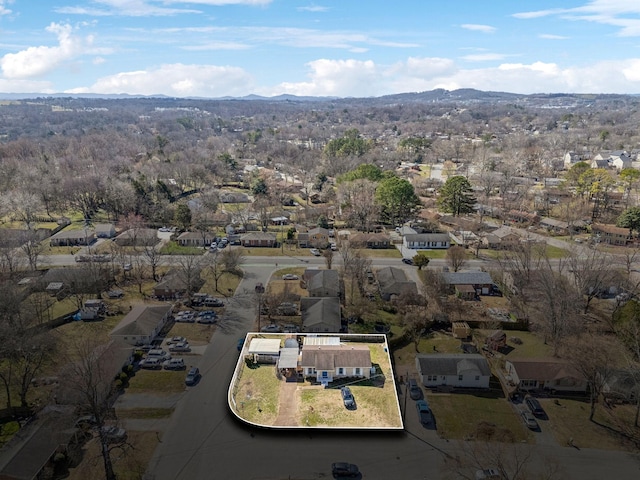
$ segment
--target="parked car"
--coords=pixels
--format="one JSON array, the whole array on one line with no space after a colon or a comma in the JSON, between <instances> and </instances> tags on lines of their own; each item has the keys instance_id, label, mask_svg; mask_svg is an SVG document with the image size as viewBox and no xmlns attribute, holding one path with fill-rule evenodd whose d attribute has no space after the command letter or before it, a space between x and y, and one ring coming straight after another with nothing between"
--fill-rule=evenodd
<instances>
[{"instance_id":1,"label":"parked car","mask_svg":"<svg viewBox=\"0 0 640 480\"><path fill-rule=\"evenodd\" d=\"M213 297L208 297L204 300L203 304L208 307L220 307L224 306L224 302L221 299Z\"/></svg>"},{"instance_id":2,"label":"parked car","mask_svg":"<svg viewBox=\"0 0 640 480\"><path fill-rule=\"evenodd\" d=\"M423 394L422 390L418 384L415 379L410 379L408 384L409 392L411 399L416 400L420 400L423 396Z\"/></svg>"},{"instance_id":3,"label":"parked car","mask_svg":"<svg viewBox=\"0 0 640 480\"><path fill-rule=\"evenodd\" d=\"M181 358L173 358L169 360L168 360L163 363L163 368L166 370L182 370L186 369L186 366L183 359Z\"/></svg>"},{"instance_id":4,"label":"parked car","mask_svg":"<svg viewBox=\"0 0 640 480\"><path fill-rule=\"evenodd\" d=\"M282 275L282 277L283 280L298 280L299 278L299 276L294 274L286 274Z\"/></svg>"},{"instance_id":5,"label":"parked car","mask_svg":"<svg viewBox=\"0 0 640 480\"><path fill-rule=\"evenodd\" d=\"M345 386L341 388L341 395L343 400L344 406L348 409L354 409L356 406L355 400L350 388Z\"/></svg>"},{"instance_id":6,"label":"parked car","mask_svg":"<svg viewBox=\"0 0 640 480\"><path fill-rule=\"evenodd\" d=\"M182 342L186 342L188 340L184 337L180 336L174 336L167 340L165 344L170 345Z\"/></svg>"},{"instance_id":7,"label":"parked car","mask_svg":"<svg viewBox=\"0 0 640 480\"><path fill-rule=\"evenodd\" d=\"M175 316L175 321L181 323L194 323L195 321L195 313L192 311L179 311Z\"/></svg>"},{"instance_id":8,"label":"parked car","mask_svg":"<svg viewBox=\"0 0 640 480\"><path fill-rule=\"evenodd\" d=\"M167 360L171 358L171 355L161 348L154 348L150 350L149 350L147 354L147 358L158 358L162 361Z\"/></svg>"},{"instance_id":9,"label":"parked car","mask_svg":"<svg viewBox=\"0 0 640 480\"><path fill-rule=\"evenodd\" d=\"M426 401L422 400L418 400L416 403L416 408L419 418L421 424L426 426L430 424L433 420L433 416L431 411Z\"/></svg>"},{"instance_id":10,"label":"parked car","mask_svg":"<svg viewBox=\"0 0 640 480\"><path fill-rule=\"evenodd\" d=\"M321 256L321 251L320 253L319 249L313 248L311 250L310 248L310 253L315 256Z\"/></svg>"},{"instance_id":11,"label":"parked car","mask_svg":"<svg viewBox=\"0 0 640 480\"><path fill-rule=\"evenodd\" d=\"M332 470L332 474L334 478L345 477L357 477L361 474L357 465L344 462L337 462L332 464L331 468Z\"/></svg>"},{"instance_id":12,"label":"parked car","mask_svg":"<svg viewBox=\"0 0 640 480\"><path fill-rule=\"evenodd\" d=\"M537 399L533 397L528 396L525 398L525 402L530 410L535 416L543 418L546 414L540 403Z\"/></svg>"},{"instance_id":13,"label":"parked car","mask_svg":"<svg viewBox=\"0 0 640 480\"><path fill-rule=\"evenodd\" d=\"M475 474L475 480L500 480L502 477L498 469L494 468L489 468L487 469L477 470Z\"/></svg>"},{"instance_id":14,"label":"parked car","mask_svg":"<svg viewBox=\"0 0 640 480\"><path fill-rule=\"evenodd\" d=\"M190 352L191 348L188 342L179 342L169 347L169 351L174 352Z\"/></svg>"},{"instance_id":15,"label":"parked car","mask_svg":"<svg viewBox=\"0 0 640 480\"><path fill-rule=\"evenodd\" d=\"M245 338L239 338L237 344L237 350L240 351L242 350L245 340Z\"/></svg>"},{"instance_id":16,"label":"parked car","mask_svg":"<svg viewBox=\"0 0 640 480\"><path fill-rule=\"evenodd\" d=\"M217 320L216 315L207 315L199 317L198 318L197 323L204 324L213 324L217 322Z\"/></svg>"},{"instance_id":17,"label":"parked car","mask_svg":"<svg viewBox=\"0 0 640 480\"><path fill-rule=\"evenodd\" d=\"M333 251L337 251L338 249L336 243L331 243L330 245L330 249Z\"/></svg>"},{"instance_id":18,"label":"parked car","mask_svg":"<svg viewBox=\"0 0 640 480\"><path fill-rule=\"evenodd\" d=\"M101 430L102 430L102 435L104 436L108 443L121 443L127 440L127 434L125 430L116 426L103 426Z\"/></svg>"},{"instance_id":19,"label":"parked car","mask_svg":"<svg viewBox=\"0 0 640 480\"><path fill-rule=\"evenodd\" d=\"M162 369L163 360L157 357L149 357L142 360L141 360L139 364L140 368L145 369L157 370Z\"/></svg>"},{"instance_id":20,"label":"parked car","mask_svg":"<svg viewBox=\"0 0 640 480\"><path fill-rule=\"evenodd\" d=\"M409 258L404 258L403 257L402 262L408 265L412 265L414 264L413 259Z\"/></svg>"},{"instance_id":21,"label":"parked car","mask_svg":"<svg viewBox=\"0 0 640 480\"><path fill-rule=\"evenodd\" d=\"M523 422L529 429L533 430L537 430L539 429L539 425L535 418L529 411L523 410L521 413L521 415Z\"/></svg>"},{"instance_id":22,"label":"parked car","mask_svg":"<svg viewBox=\"0 0 640 480\"><path fill-rule=\"evenodd\" d=\"M271 333L279 333L282 331L280 327L276 324L270 324L263 326L260 330L262 331L260 332Z\"/></svg>"},{"instance_id":23,"label":"parked car","mask_svg":"<svg viewBox=\"0 0 640 480\"><path fill-rule=\"evenodd\" d=\"M113 289L115 290L109 290L107 293L108 298L113 299L115 299L120 298L124 296L124 292L123 291L118 289Z\"/></svg>"},{"instance_id":24,"label":"parked car","mask_svg":"<svg viewBox=\"0 0 640 480\"><path fill-rule=\"evenodd\" d=\"M189 371L185 379L185 384L188 386L192 386L196 384L197 384L201 377L199 370L200 369L196 367L192 367Z\"/></svg>"},{"instance_id":25,"label":"parked car","mask_svg":"<svg viewBox=\"0 0 640 480\"><path fill-rule=\"evenodd\" d=\"M215 312L211 310L205 310L200 312L199 311L198 316L199 318L204 317L212 316L215 317L217 316L216 312Z\"/></svg>"}]
</instances>

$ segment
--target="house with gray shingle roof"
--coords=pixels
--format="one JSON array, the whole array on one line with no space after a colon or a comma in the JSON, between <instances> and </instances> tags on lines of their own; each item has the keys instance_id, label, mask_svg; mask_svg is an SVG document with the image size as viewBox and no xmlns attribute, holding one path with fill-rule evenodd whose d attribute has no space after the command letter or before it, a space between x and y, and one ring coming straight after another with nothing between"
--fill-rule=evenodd
<instances>
[{"instance_id":1,"label":"house with gray shingle roof","mask_svg":"<svg viewBox=\"0 0 640 480\"><path fill-rule=\"evenodd\" d=\"M131 345L137 345L150 344L157 336L167 321L171 313L172 306L168 305L138 305L133 308L110 333L110 336L115 339L120 339Z\"/></svg>"},{"instance_id":2,"label":"house with gray shingle roof","mask_svg":"<svg viewBox=\"0 0 640 480\"><path fill-rule=\"evenodd\" d=\"M450 246L450 238L448 234L438 233L423 233L421 234L412 234L404 235L403 240L403 247L410 249L448 249Z\"/></svg>"},{"instance_id":3,"label":"house with gray shingle roof","mask_svg":"<svg viewBox=\"0 0 640 480\"><path fill-rule=\"evenodd\" d=\"M473 288L477 295L489 295L495 285L489 273L482 271L467 271L463 272L446 272L442 273L442 277L445 284L449 286L451 290L455 290L462 286L469 286Z\"/></svg>"},{"instance_id":4,"label":"house with gray shingle roof","mask_svg":"<svg viewBox=\"0 0 640 480\"><path fill-rule=\"evenodd\" d=\"M351 377L369 378L371 373L371 354L368 346L355 343L348 343L337 345L303 345L300 364L306 377L316 377L318 382L323 383L332 382L336 378Z\"/></svg>"},{"instance_id":5,"label":"house with gray shingle roof","mask_svg":"<svg viewBox=\"0 0 640 480\"><path fill-rule=\"evenodd\" d=\"M427 387L435 387L444 386L462 388L489 388L491 373L489 365L485 357L479 354L417 354L416 359L416 366L422 384Z\"/></svg>"},{"instance_id":6,"label":"house with gray shingle roof","mask_svg":"<svg viewBox=\"0 0 640 480\"><path fill-rule=\"evenodd\" d=\"M336 333L340 332L341 326L341 321L340 302L338 297L324 297L320 298L302 297L300 300L300 306L302 321L302 328L303 332L312 333Z\"/></svg>"},{"instance_id":7,"label":"house with gray shingle roof","mask_svg":"<svg viewBox=\"0 0 640 480\"><path fill-rule=\"evenodd\" d=\"M341 297L341 289L339 276L337 270L329 270L309 269L305 272L304 277L307 283L307 289L310 297Z\"/></svg>"},{"instance_id":8,"label":"house with gray shingle roof","mask_svg":"<svg viewBox=\"0 0 640 480\"><path fill-rule=\"evenodd\" d=\"M377 271L376 275L378 282L381 296L385 301L389 301L392 297L400 295L404 293L418 293L417 286L415 282L409 280L402 269L394 267L385 267Z\"/></svg>"}]
</instances>

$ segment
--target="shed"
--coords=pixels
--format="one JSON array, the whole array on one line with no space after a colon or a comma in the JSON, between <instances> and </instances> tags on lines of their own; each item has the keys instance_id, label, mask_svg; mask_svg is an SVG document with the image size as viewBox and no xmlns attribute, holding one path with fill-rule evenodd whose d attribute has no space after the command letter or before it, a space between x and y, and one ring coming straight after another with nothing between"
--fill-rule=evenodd
<instances>
[{"instance_id":1,"label":"shed","mask_svg":"<svg viewBox=\"0 0 640 480\"><path fill-rule=\"evenodd\" d=\"M454 338L464 339L468 338L471 334L471 328L467 322L452 322L452 333Z\"/></svg>"},{"instance_id":2,"label":"shed","mask_svg":"<svg viewBox=\"0 0 640 480\"><path fill-rule=\"evenodd\" d=\"M278 338L253 338L250 343L248 351L248 354L253 356L254 361L258 363L277 363L280 352L280 348L281 340Z\"/></svg>"}]
</instances>

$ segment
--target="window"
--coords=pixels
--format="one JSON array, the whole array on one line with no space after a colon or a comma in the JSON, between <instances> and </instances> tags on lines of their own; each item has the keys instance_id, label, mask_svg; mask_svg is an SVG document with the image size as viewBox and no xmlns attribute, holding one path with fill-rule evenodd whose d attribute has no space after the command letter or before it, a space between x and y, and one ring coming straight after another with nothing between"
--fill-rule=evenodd
<instances>
[{"instance_id":1,"label":"window","mask_svg":"<svg viewBox=\"0 0 640 480\"><path fill-rule=\"evenodd\" d=\"M355 375L361 375L361 368L358 367L354 369Z\"/></svg>"},{"instance_id":2,"label":"window","mask_svg":"<svg viewBox=\"0 0 640 480\"><path fill-rule=\"evenodd\" d=\"M329 377L328 376L328 372L327 371L323 371L322 373L322 377L325 378Z\"/></svg>"},{"instance_id":3,"label":"window","mask_svg":"<svg viewBox=\"0 0 640 480\"><path fill-rule=\"evenodd\" d=\"M479 381L480 380L480 376L475 376L475 381Z\"/></svg>"},{"instance_id":4,"label":"window","mask_svg":"<svg viewBox=\"0 0 640 480\"><path fill-rule=\"evenodd\" d=\"M522 387L536 387L537 385L537 381L533 380L521 380L520 384L521 384Z\"/></svg>"},{"instance_id":5,"label":"window","mask_svg":"<svg viewBox=\"0 0 640 480\"><path fill-rule=\"evenodd\" d=\"M437 376L435 375L428 375L427 377L427 381L429 382L433 381L433 382L437 381Z\"/></svg>"},{"instance_id":6,"label":"window","mask_svg":"<svg viewBox=\"0 0 640 480\"><path fill-rule=\"evenodd\" d=\"M340 367L339 369L338 367L338 373L339 375L343 375L344 373L344 368Z\"/></svg>"},{"instance_id":7,"label":"window","mask_svg":"<svg viewBox=\"0 0 640 480\"><path fill-rule=\"evenodd\" d=\"M458 378L459 381L462 381L463 379L463 375L459 375Z\"/></svg>"}]
</instances>

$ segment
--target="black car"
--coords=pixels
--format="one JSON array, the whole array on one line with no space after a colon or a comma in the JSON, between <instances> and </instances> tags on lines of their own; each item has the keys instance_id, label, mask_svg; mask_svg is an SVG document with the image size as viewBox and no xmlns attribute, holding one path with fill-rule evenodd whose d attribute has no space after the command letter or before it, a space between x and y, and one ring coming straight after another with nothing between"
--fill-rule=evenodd
<instances>
[{"instance_id":1,"label":"black car","mask_svg":"<svg viewBox=\"0 0 640 480\"><path fill-rule=\"evenodd\" d=\"M334 478L347 477L359 477L360 473L357 465L344 462L338 462L336 463L332 463L332 474Z\"/></svg>"},{"instance_id":2,"label":"black car","mask_svg":"<svg viewBox=\"0 0 640 480\"><path fill-rule=\"evenodd\" d=\"M409 388L409 392L411 399L415 400L419 400L421 399L423 394L422 390L415 380L411 379L408 386Z\"/></svg>"},{"instance_id":3,"label":"black car","mask_svg":"<svg viewBox=\"0 0 640 480\"><path fill-rule=\"evenodd\" d=\"M408 265L412 265L414 264L413 259L409 258L404 258L403 257L402 262Z\"/></svg>"},{"instance_id":4,"label":"black car","mask_svg":"<svg viewBox=\"0 0 640 480\"><path fill-rule=\"evenodd\" d=\"M200 371L199 373L199 368L195 367L192 367L189 371L185 379L185 384L188 386L192 386L194 385L200 380L201 376Z\"/></svg>"},{"instance_id":5,"label":"black car","mask_svg":"<svg viewBox=\"0 0 640 480\"><path fill-rule=\"evenodd\" d=\"M544 417L547 415L546 414L540 403L536 398L532 397L528 397L524 400L530 410L535 416L540 417Z\"/></svg>"},{"instance_id":6,"label":"black car","mask_svg":"<svg viewBox=\"0 0 640 480\"><path fill-rule=\"evenodd\" d=\"M347 409L354 409L356 405L354 397L349 387L342 387L341 389L341 393L344 405Z\"/></svg>"}]
</instances>

